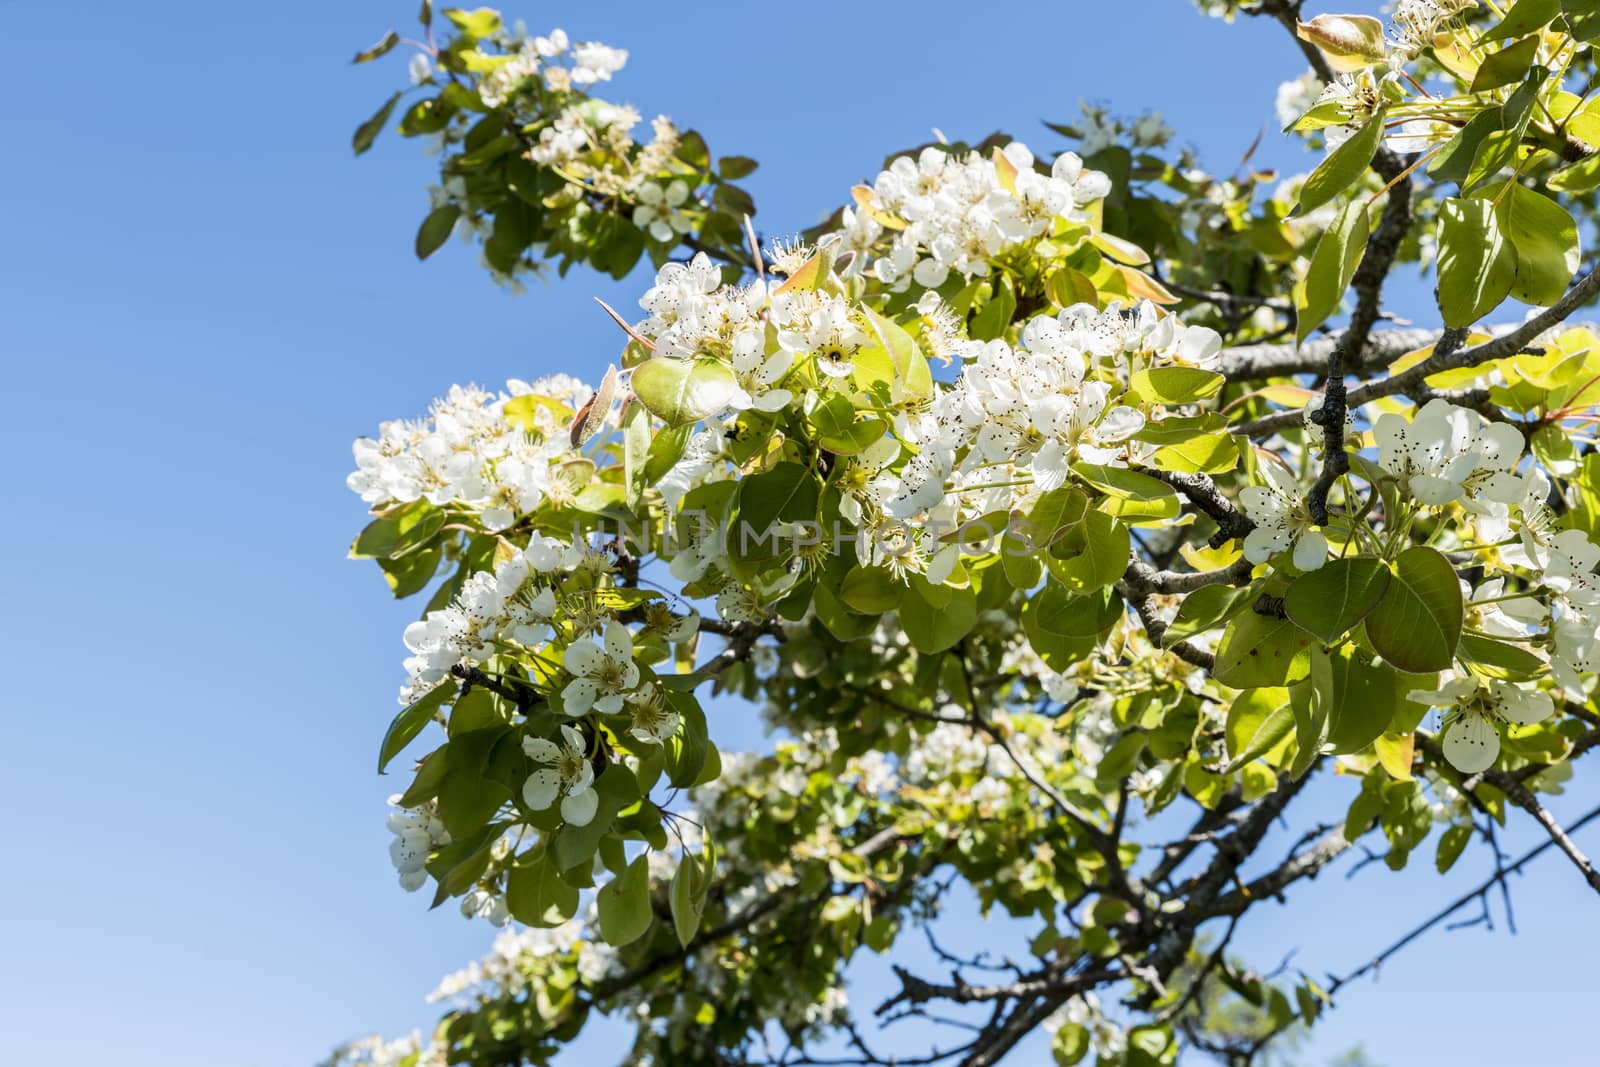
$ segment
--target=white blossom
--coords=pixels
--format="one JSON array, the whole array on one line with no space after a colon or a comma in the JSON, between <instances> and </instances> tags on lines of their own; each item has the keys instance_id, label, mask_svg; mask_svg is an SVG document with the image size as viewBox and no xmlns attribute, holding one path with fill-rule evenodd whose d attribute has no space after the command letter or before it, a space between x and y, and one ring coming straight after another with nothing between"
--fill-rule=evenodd
<instances>
[{"instance_id":1,"label":"white blossom","mask_svg":"<svg viewBox=\"0 0 1600 1067\"><path fill-rule=\"evenodd\" d=\"M640 672L634 661L632 636L624 624L613 621L606 624L602 644L586 640L575 641L568 646L563 656L563 666L575 677L562 691L563 708L569 716L581 716L592 709L604 714L614 714L621 711L625 696L639 685Z\"/></svg>"},{"instance_id":2,"label":"white blossom","mask_svg":"<svg viewBox=\"0 0 1600 1067\"><path fill-rule=\"evenodd\" d=\"M559 795L562 819L574 826L587 825L595 816L599 796L593 787L593 768L581 735L569 724L560 727L561 745L546 738L526 736L522 743L525 754L537 765L525 782L522 793L524 801L532 811L547 810Z\"/></svg>"},{"instance_id":3,"label":"white blossom","mask_svg":"<svg viewBox=\"0 0 1600 1067\"><path fill-rule=\"evenodd\" d=\"M1315 570L1325 562L1329 546L1324 535L1315 527L1298 485L1293 477L1274 462L1263 461L1257 469L1267 484L1247 486L1240 491L1240 500L1255 527L1246 537L1243 546L1244 557L1254 563L1266 562L1283 551L1291 549L1294 566L1303 571Z\"/></svg>"}]
</instances>

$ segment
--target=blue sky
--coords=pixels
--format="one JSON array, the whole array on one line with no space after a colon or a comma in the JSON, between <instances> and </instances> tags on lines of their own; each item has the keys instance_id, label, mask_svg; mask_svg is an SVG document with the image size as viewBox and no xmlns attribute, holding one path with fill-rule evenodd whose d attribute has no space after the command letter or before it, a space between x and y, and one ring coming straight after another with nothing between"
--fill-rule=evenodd
<instances>
[{"instance_id":1,"label":"blue sky","mask_svg":"<svg viewBox=\"0 0 1600 1067\"><path fill-rule=\"evenodd\" d=\"M14 1062L180 1067L308 1065L348 1035L408 1030L432 1018L421 998L438 976L486 948L492 931L397 890L386 855L383 799L397 785L370 772L400 676L400 630L416 607L391 603L376 568L343 559L362 507L343 487L351 439L386 418L414 414L451 383L566 371L592 377L617 350L617 335L588 297L628 308L644 285L578 274L514 300L491 286L459 245L419 266L409 251L432 167L415 145L387 136L367 158L350 158L349 132L404 77L403 60L352 70L349 55L414 16L415 0L351 0L321 5L0 1L14 38L1 71L9 164L0 173L0 302L14 502L1 536L9 611L0 633L17 678L1 699L10 741L1 777L13 799L0 899L0 1027ZM1274 86L1302 68L1276 27L1204 21L1182 0L1080 2L991 8L949 4L550 5L506 12L633 50L613 95L702 129L715 152L754 155L764 167L748 181L770 233L806 227L897 146L1003 128L1047 152L1056 142L1035 120L1071 118L1080 97L1164 113L1216 171L1230 169L1272 114ZM1361 1040L1386 1064L1593 1061L1568 1038L1590 999L1587 960L1600 950L1596 903L1572 872L1550 858L1518 882L1520 938L1474 930L1430 938L1371 984L1351 989L1316 1042L1327 1055ZM1482 873L1479 859L1440 883L1422 858L1417 872L1323 877L1295 906L1270 912L1237 941L1268 967L1287 944L1309 968L1343 969ZM721 712L718 735L759 744L748 714ZM1295 155L1270 131L1257 162L1294 164ZM1569 817L1594 793L1557 803Z\"/></svg>"}]
</instances>

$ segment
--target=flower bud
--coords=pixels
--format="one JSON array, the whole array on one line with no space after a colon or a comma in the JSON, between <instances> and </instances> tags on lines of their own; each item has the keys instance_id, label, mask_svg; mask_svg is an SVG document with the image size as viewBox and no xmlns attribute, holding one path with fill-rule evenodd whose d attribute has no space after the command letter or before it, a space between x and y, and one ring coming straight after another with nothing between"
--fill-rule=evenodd
<instances>
[{"instance_id":1,"label":"flower bud","mask_svg":"<svg viewBox=\"0 0 1600 1067\"><path fill-rule=\"evenodd\" d=\"M1308 22L1297 21L1296 32L1300 38L1317 46L1325 55L1334 69L1341 72L1353 72L1384 60L1386 55L1382 22L1375 17L1356 15L1320 15Z\"/></svg>"}]
</instances>

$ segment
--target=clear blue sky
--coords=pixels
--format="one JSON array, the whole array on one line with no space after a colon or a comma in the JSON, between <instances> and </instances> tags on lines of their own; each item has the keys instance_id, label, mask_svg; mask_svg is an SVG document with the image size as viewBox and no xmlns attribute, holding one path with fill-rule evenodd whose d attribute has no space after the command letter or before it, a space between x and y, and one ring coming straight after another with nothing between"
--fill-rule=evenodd
<instances>
[{"instance_id":1,"label":"clear blue sky","mask_svg":"<svg viewBox=\"0 0 1600 1067\"><path fill-rule=\"evenodd\" d=\"M352 70L349 55L414 16L416 0L350 0L324 5L0 1L11 36L1 76L7 164L0 173L0 345L13 455L4 549L7 754L0 776L11 799L0 889L0 1025L10 1062L133 1067L299 1067L357 1032L408 1030L433 1018L421 998L438 976L486 948L492 931L397 890L385 853L384 798L396 785L370 772L400 674L400 630L415 606L391 604L376 568L343 559L362 507L343 487L351 439L386 418L417 413L450 383L565 371L591 376L615 353L618 338L588 297L630 307L643 279L618 285L580 273L515 300L492 287L458 245L420 266L409 252L432 166L415 145L388 136L363 160L350 158L349 132L404 76L403 60ZM1182 0L1080 3L993 7L948 4L532 5L506 13L633 50L615 94L703 130L715 152L755 155L764 166L750 181L769 232L808 226L895 147L924 141L931 126L973 137L999 126L1045 150L1055 142L1034 120L1071 117L1079 97L1162 110L1217 170L1229 170L1271 115L1275 85L1301 70L1292 46L1271 26L1204 21ZM1520 938L1469 931L1431 938L1372 985L1351 990L1317 1042L1329 1054L1360 1040L1388 1064L1594 1061L1569 1039L1592 1002L1590 960L1600 951L1600 905L1556 859L1519 881ZM1424 874L1324 877L1300 904L1257 921L1237 942L1269 966L1286 943L1308 968L1344 968L1482 871L1476 860L1443 885ZM720 730L758 744L747 715L722 713ZM1294 160L1272 132L1257 162Z\"/></svg>"}]
</instances>

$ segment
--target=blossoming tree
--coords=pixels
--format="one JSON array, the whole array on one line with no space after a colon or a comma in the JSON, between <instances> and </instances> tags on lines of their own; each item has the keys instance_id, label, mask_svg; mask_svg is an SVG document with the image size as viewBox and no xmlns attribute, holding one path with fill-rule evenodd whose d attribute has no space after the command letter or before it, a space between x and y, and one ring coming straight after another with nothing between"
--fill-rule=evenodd
<instances>
[{"instance_id":1,"label":"blossoming tree","mask_svg":"<svg viewBox=\"0 0 1600 1067\"><path fill-rule=\"evenodd\" d=\"M741 180L757 166L672 123L597 96L627 53L509 28L492 9L423 11L419 42L390 33L357 62L411 46L410 82L355 132L358 154L391 124L438 147L441 178L415 240L424 259L459 234L501 283L579 263L623 279L647 258L657 270L632 313L614 311L620 353L596 353L567 375L450 390L426 412L357 441L350 485L373 511L351 554L376 561L394 595L426 601L404 635L407 675L378 767L406 775L388 822L400 885L506 928L490 956L440 987L451 1006L431 1035L341 1048L340 1064L545 1063L599 1014L634 1024L627 1064L996 1063L1041 1028L1060 1064L1166 1064L1187 1047L1248 1064L1289 1028L1314 1024L1343 982L1294 971L1266 977L1227 951L1232 931L1357 845L1400 869L1424 846L1441 872L1506 819L1533 819L1597 892L1600 875L1540 800L1600 738L1594 683L1600 664L1600 458L1587 435L1600 399L1600 336L1569 320L1600 288L1579 254L1600 179L1599 6L1587 0L1400 0L1391 19L1304 13L1284 0L1201 5L1281 22L1312 68L1278 94L1288 133L1327 152L1309 176L1208 177L1154 117L1128 123L1088 110L1048 162L1015 140L933 144L896 155L821 226L791 239L763 239ZM842 975L863 951L897 958L960 883L1026 928L1028 952L1009 958L943 956L937 974L897 964L882 1004L850 1004ZM782 739L764 756L722 752L701 703L718 691L760 704ZM1384 326L1385 278L1410 261L1435 279L1438 325ZM1302 810L1308 782L1344 775L1344 811ZM946 1045L901 1038L911 1017L962 1023ZM1282 820L1306 832L1287 846L1267 834Z\"/></svg>"}]
</instances>

